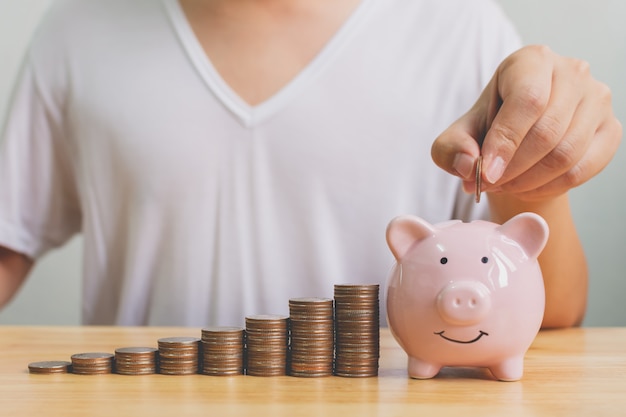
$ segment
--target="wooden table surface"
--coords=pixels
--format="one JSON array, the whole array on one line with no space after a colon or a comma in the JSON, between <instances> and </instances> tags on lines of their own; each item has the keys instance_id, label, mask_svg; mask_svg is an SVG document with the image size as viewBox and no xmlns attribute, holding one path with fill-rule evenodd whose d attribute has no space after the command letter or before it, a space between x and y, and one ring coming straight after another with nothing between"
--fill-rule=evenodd
<instances>
[{"instance_id":1,"label":"wooden table surface","mask_svg":"<svg viewBox=\"0 0 626 417\"><path fill-rule=\"evenodd\" d=\"M120 346L157 346L157 338L173 336L200 336L200 329L145 327L20 327L0 326L0 416L14 417L29 416L157 416L319 416L460 416L626 416L626 328L583 328L540 332L526 356L524 378L516 383L495 381L487 370L467 368L445 368L439 376L430 380L412 380L406 375L406 356L385 328L381 330L381 355L379 377L355 378L332 377L316 378L235 376L221 377L200 375L180 376L155 375L129 376L115 374L87 376L74 374L38 375L28 373L28 363L47 360L68 360L73 353L96 351L112 352Z\"/></svg>"}]
</instances>

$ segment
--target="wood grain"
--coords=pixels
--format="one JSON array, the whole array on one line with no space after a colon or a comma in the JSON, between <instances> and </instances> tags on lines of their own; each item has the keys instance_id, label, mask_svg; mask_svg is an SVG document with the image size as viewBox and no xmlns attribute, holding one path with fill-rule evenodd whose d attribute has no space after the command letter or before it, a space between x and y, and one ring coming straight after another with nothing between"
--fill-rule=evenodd
<instances>
[{"instance_id":1,"label":"wood grain","mask_svg":"<svg viewBox=\"0 0 626 417\"><path fill-rule=\"evenodd\" d=\"M524 378L517 382L498 382L486 370L469 368L445 368L436 378L429 380L411 380L406 373L406 356L385 328L381 330L381 367L377 378L348 378L334 377L314 378L237 376L233 377L149 375L145 376L103 375L91 376L73 375L36 375L28 373L28 363L46 360L68 360L73 353L96 351L112 352L120 346L157 346L157 338L173 336L200 336L200 329L131 327L0 327L0 415L15 417L40 415L51 416L177 416L195 415L220 416L412 416L565 416L611 416L626 415L626 328L583 328L540 332L526 357Z\"/></svg>"}]
</instances>

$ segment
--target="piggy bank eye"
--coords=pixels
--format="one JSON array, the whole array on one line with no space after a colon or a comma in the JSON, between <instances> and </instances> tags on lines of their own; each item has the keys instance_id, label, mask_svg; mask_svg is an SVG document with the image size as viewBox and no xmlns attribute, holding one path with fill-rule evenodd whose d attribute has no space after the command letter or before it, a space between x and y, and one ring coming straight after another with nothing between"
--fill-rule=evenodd
<instances>
[{"instance_id":1,"label":"piggy bank eye","mask_svg":"<svg viewBox=\"0 0 626 417\"><path fill-rule=\"evenodd\" d=\"M482 257L481 260L482 263L484 264L488 263L489 260L488 257Z\"/></svg>"},{"instance_id":2,"label":"piggy bank eye","mask_svg":"<svg viewBox=\"0 0 626 417\"><path fill-rule=\"evenodd\" d=\"M440 259L440 263L443 265L447 264L448 260L448 258L447 257L443 257Z\"/></svg>"}]
</instances>

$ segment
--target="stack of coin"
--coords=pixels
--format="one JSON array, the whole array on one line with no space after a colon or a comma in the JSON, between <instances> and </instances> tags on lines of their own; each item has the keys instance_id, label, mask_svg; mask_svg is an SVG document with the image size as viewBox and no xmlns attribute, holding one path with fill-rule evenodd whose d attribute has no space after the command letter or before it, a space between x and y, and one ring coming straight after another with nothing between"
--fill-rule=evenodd
<instances>
[{"instance_id":1,"label":"stack of coin","mask_svg":"<svg viewBox=\"0 0 626 417\"><path fill-rule=\"evenodd\" d=\"M156 373L157 367L157 349L152 347L123 347L115 350L115 372L119 374L128 375L143 375Z\"/></svg>"},{"instance_id":2,"label":"stack of coin","mask_svg":"<svg viewBox=\"0 0 626 417\"><path fill-rule=\"evenodd\" d=\"M71 368L71 362L63 361L41 361L28 364L29 372L33 374L53 374L66 373L70 372Z\"/></svg>"},{"instance_id":3,"label":"stack of coin","mask_svg":"<svg viewBox=\"0 0 626 417\"><path fill-rule=\"evenodd\" d=\"M248 375L259 376L273 376L286 375L287 367L287 356L289 335L288 326L289 317L280 315L256 315L246 317L247 368L246 370Z\"/></svg>"},{"instance_id":4,"label":"stack of coin","mask_svg":"<svg viewBox=\"0 0 626 417\"><path fill-rule=\"evenodd\" d=\"M201 341L203 362L202 360L201 373L208 375L221 376L238 375L243 374L244 368L244 329L239 327L212 327L202 329L202 336Z\"/></svg>"},{"instance_id":5,"label":"stack of coin","mask_svg":"<svg viewBox=\"0 0 626 417\"><path fill-rule=\"evenodd\" d=\"M159 373L169 375L182 375L197 374L199 370L199 346L200 339L195 337L170 337L158 339L159 369Z\"/></svg>"},{"instance_id":6,"label":"stack of coin","mask_svg":"<svg viewBox=\"0 0 626 417\"><path fill-rule=\"evenodd\" d=\"M113 367L114 355L110 353L94 352L89 352L87 353L79 353L71 356L72 366L72 372L75 374L88 375L105 374L112 373Z\"/></svg>"},{"instance_id":7,"label":"stack of coin","mask_svg":"<svg viewBox=\"0 0 626 417\"><path fill-rule=\"evenodd\" d=\"M379 293L379 284L369 285L335 285L334 289L335 305L335 375L347 377L369 377L378 375L378 364L380 348Z\"/></svg>"},{"instance_id":8,"label":"stack of coin","mask_svg":"<svg viewBox=\"0 0 626 417\"><path fill-rule=\"evenodd\" d=\"M324 298L295 298L289 300L291 341L290 346L290 375L300 377L317 377L333 375L334 343L333 299Z\"/></svg>"}]
</instances>

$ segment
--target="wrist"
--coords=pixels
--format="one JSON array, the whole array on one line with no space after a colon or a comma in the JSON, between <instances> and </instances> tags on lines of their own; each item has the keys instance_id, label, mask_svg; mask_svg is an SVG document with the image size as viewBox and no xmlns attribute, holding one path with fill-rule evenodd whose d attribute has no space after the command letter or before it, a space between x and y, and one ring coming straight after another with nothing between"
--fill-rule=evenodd
<instances>
[{"instance_id":1,"label":"wrist","mask_svg":"<svg viewBox=\"0 0 626 417\"><path fill-rule=\"evenodd\" d=\"M547 220L550 219L561 218L570 216L570 210L569 195L566 193L550 198L539 200L527 200L519 198L514 195L501 193L487 193L491 216L491 220L497 223L502 223L517 214L524 212L533 212L543 217Z\"/></svg>"}]
</instances>

